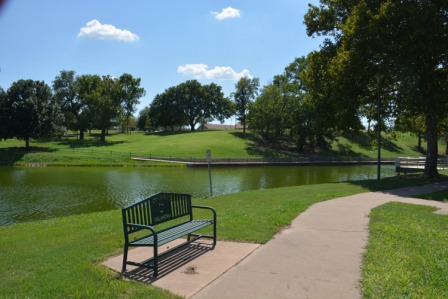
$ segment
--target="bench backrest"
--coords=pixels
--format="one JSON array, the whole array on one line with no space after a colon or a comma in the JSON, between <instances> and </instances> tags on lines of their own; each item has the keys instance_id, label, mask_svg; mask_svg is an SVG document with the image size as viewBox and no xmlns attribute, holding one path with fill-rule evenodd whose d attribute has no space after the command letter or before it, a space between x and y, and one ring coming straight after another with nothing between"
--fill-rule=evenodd
<instances>
[{"instance_id":1,"label":"bench backrest","mask_svg":"<svg viewBox=\"0 0 448 299\"><path fill-rule=\"evenodd\" d=\"M152 226L171 220L185 216L190 214L190 220L192 217L191 202L191 194L162 193L157 194L152 196L122 209L123 223L125 225L129 223L143 225L148 225ZM127 232L130 233L141 229L135 228L128 228Z\"/></svg>"}]
</instances>

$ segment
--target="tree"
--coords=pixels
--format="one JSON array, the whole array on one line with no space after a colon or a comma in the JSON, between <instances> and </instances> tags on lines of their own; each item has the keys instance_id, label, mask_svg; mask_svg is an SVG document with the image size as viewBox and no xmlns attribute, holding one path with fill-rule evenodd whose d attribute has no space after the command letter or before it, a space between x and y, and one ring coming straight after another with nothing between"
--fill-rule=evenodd
<instances>
[{"instance_id":1,"label":"tree","mask_svg":"<svg viewBox=\"0 0 448 299\"><path fill-rule=\"evenodd\" d=\"M250 103L255 99L258 94L259 82L259 78L255 78L251 79L246 77L243 77L236 83L235 88L236 90L233 96L235 100L235 108L238 119L243 125L243 134L246 130L246 119L247 109Z\"/></svg>"},{"instance_id":2,"label":"tree","mask_svg":"<svg viewBox=\"0 0 448 299\"><path fill-rule=\"evenodd\" d=\"M30 138L49 137L61 133L61 126L64 120L60 107L53 97L49 86L42 81L24 80L20 80L13 83L7 92L6 99L6 104L9 109L8 130L10 130L9 136L13 136L25 140L26 149L29 149L29 144Z\"/></svg>"},{"instance_id":3,"label":"tree","mask_svg":"<svg viewBox=\"0 0 448 299\"><path fill-rule=\"evenodd\" d=\"M173 132L175 127L181 128L186 122L185 118L182 111L182 107L179 101L178 91L176 87L170 87L161 94L157 94L151 104L149 113L151 121L151 124L155 127L161 127L167 129L169 126Z\"/></svg>"},{"instance_id":4,"label":"tree","mask_svg":"<svg viewBox=\"0 0 448 299\"><path fill-rule=\"evenodd\" d=\"M206 119L217 119L222 122L234 114L234 108L233 104L229 99L225 98L220 86L213 83L206 85L202 85L196 80L190 80L176 86L168 88L164 93L157 95L151 104L151 118L157 126L170 127L186 125L190 126L191 131L195 130L196 125L202 122Z\"/></svg>"},{"instance_id":5,"label":"tree","mask_svg":"<svg viewBox=\"0 0 448 299\"><path fill-rule=\"evenodd\" d=\"M13 137L12 131L10 128L12 115L11 114L11 110L8 102L6 93L3 88L0 87L0 121L1 119L0 126L0 140L3 139L5 140Z\"/></svg>"},{"instance_id":6,"label":"tree","mask_svg":"<svg viewBox=\"0 0 448 299\"><path fill-rule=\"evenodd\" d=\"M106 139L106 135L107 131L115 119L120 115L121 109L121 96L118 85L115 80L115 79L109 76L105 76L101 77L97 75L83 75L78 77L78 92L81 99L87 103L87 109L86 114L97 128L101 130L100 141L105 143Z\"/></svg>"},{"instance_id":7,"label":"tree","mask_svg":"<svg viewBox=\"0 0 448 299\"><path fill-rule=\"evenodd\" d=\"M130 119L136 110L136 106L140 103L138 99L145 96L145 89L140 87L141 78L135 78L129 74L125 73L118 78L119 90L121 98L121 103L123 110L126 122L126 132L129 133L129 123Z\"/></svg>"},{"instance_id":8,"label":"tree","mask_svg":"<svg viewBox=\"0 0 448 299\"><path fill-rule=\"evenodd\" d=\"M149 131L151 127L150 108L151 107L146 107L139 111L139 115L137 119L137 127L138 129L146 131L147 130Z\"/></svg>"},{"instance_id":9,"label":"tree","mask_svg":"<svg viewBox=\"0 0 448 299\"><path fill-rule=\"evenodd\" d=\"M249 110L248 119L250 126L250 130L257 134L270 143L273 148L277 145L280 139L284 136L285 126L285 99L282 94L281 89L272 83L271 85L265 86L262 90L256 101L249 104Z\"/></svg>"},{"instance_id":10,"label":"tree","mask_svg":"<svg viewBox=\"0 0 448 299\"><path fill-rule=\"evenodd\" d=\"M65 117L65 126L71 130L79 131L79 139L84 141L84 132L87 130L90 120L86 112L87 106L87 102L80 97L79 96L78 80L75 75L75 71L68 71L62 70L58 76L56 76L52 86L54 92L54 96L60 105Z\"/></svg>"},{"instance_id":11,"label":"tree","mask_svg":"<svg viewBox=\"0 0 448 299\"><path fill-rule=\"evenodd\" d=\"M327 36L320 50L309 55L310 63L306 73L310 91L322 117L327 119L327 125L349 128L358 122L360 107L373 103L375 91L379 90L381 97L381 112L383 116L398 116L402 110L415 116L424 113L427 143L427 151L424 176L430 178L438 176L437 167L438 143L438 121L445 114L447 103L446 91L448 82L448 2L435 0L415 1L384 0L380 1L368 0L359 1L343 0L336 1L320 0L320 6L310 5L305 20L308 35L322 35Z\"/></svg>"}]
</instances>

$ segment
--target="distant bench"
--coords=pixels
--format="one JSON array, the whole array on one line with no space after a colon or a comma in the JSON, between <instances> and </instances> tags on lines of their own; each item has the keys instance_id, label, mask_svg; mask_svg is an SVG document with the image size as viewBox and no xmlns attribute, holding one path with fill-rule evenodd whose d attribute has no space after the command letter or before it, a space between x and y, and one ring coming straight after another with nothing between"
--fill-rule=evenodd
<instances>
[{"instance_id":1,"label":"distant bench","mask_svg":"<svg viewBox=\"0 0 448 299\"><path fill-rule=\"evenodd\" d=\"M154 277L158 277L158 261L160 257L174 250L179 247L173 248L159 255L157 247L187 235L187 241L180 245L183 245L192 242L200 238L208 238L213 239L213 249L216 245L216 211L210 207L191 205L191 195L187 194L163 193L159 193L122 209L122 214L125 240L123 260L122 273L126 272L126 265L134 265L149 268L154 270ZM153 258L140 263L127 260L128 252L129 247L138 247L140 246L153 247ZM193 208L210 210L212 214L212 219L193 219ZM213 236L205 236L195 233L197 231L208 226L213 226ZM163 229L159 229L154 226L168 222L172 225ZM134 233L138 233L137 238L131 239ZM176 219L180 221L172 221Z\"/></svg>"}]
</instances>

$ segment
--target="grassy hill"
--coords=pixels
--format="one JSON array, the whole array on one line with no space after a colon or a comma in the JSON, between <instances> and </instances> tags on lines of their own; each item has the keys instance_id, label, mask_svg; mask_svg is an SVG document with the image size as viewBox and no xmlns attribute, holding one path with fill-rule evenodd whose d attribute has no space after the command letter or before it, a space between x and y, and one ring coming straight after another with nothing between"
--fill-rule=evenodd
<instances>
[{"instance_id":1,"label":"grassy hill","mask_svg":"<svg viewBox=\"0 0 448 299\"><path fill-rule=\"evenodd\" d=\"M133 161L130 157L199 158L204 158L206 149L211 149L213 158L264 158L268 157L285 158L317 159L377 158L377 149L367 134L363 133L353 136L346 135L340 136L333 144L332 151L321 153L311 153L307 154L273 149L267 146L260 145L250 133L245 135L240 131L199 131L195 132L159 133L148 134L143 132L134 132L130 134L111 133L107 138L106 143L100 143L98 134L88 135L84 141L77 140L76 137L64 137L60 139L44 140L32 140L30 144L34 151L29 152L23 150L24 141L12 139L0 142L0 165L114 165L118 166L149 164L146 162ZM409 134L399 134L397 140L388 141L382 140L382 158L394 158L400 156L406 156L415 157L425 155L423 153L416 151L417 138ZM445 145L440 143L440 155L444 152Z\"/></svg>"}]
</instances>

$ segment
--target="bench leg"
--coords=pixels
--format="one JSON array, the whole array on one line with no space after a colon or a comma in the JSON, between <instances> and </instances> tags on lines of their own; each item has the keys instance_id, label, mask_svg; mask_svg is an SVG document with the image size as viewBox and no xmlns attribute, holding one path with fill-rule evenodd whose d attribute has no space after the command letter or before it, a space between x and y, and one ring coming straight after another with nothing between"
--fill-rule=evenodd
<instances>
[{"instance_id":1,"label":"bench leg","mask_svg":"<svg viewBox=\"0 0 448 299\"><path fill-rule=\"evenodd\" d=\"M123 259L122 270L121 274L124 274L126 271L127 258L128 252L128 247L129 246L125 245L124 250Z\"/></svg>"},{"instance_id":2,"label":"bench leg","mask_svg":"<svg viewBox=\"0 0 448 299\"><path fill-rule=\"evenodd\" d=\"M154 246L154 254L153 258L154 266L154 275L152 276L157 277L158 275L158 246Z\"/></svg>"}]
</instances>

